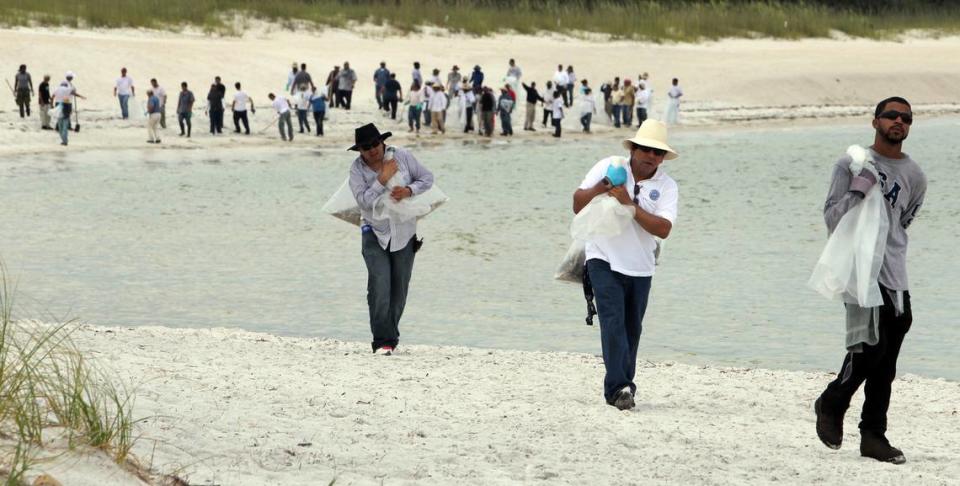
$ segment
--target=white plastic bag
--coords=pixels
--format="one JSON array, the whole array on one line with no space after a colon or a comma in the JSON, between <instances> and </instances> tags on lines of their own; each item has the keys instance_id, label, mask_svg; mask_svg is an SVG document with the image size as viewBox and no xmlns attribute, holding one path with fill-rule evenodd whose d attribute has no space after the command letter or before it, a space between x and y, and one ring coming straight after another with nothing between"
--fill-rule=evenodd
<instances>
[{"instance_id":1,"label":"white plastic bag","mask_svg":"<svg viewBox=\"0 0 960 486\"><path fill-rule=\"evenodd\" d=\"M554 279L578 284L582 283L585 261L585 243L580 240L574 240L570 246L566 254L555 272Z\"/></svg>"},{"instance_id":2,"label":"white plastic bag","mask_svg":"<svg viewBox=\"0 0 960 486\"><path fill-rule=\"evenodd\" d=\"M596 197L587 204L573 219L570 230L573 238L579 240L588 240L595 237L613 237L617 236L627 229L634 217L635 211L629 206L621 204L615 197L604 194ZM626 167L628 160L624 157L615 156L606 158L611 166Z\"/></svg>"},{"instance_id":3,"label":"white plastic bag","mask_svg":"<svg viewBox=\"0 0 960 486\"><path fill-rule=\"evenodd\" d=\"M372 212L375 219L387 219L393 222L404 222L425 216L448 200L447 196L435 186L423 194L413 196L397 201L392 198L389 191L404 184L402 173L398 172L388 182L386 186L388 190L381 195L374 203Z\"/></svg>"},{"instance_id":4,"label":"white plastic bag","mask_svg":"<svg viewBox=\"0 0 960 486\"><path fill-rule=\"evenodd\" d=\"M50 119L58 122L62 116L62 104L58 103L53 109L48 110L48 115Z\"/></svg>"},{"instance_id":5,"label":"white plastic bag","mask_svg":"<svg viewBox=\"0 0 960 486\"><path fill-rule=\"evenodd\" d=\"M814 269L808 285L822 295L830 299L841 299L847 303L856 304L861 307L877 307L883 304L878 278L885 250L889 222L879 184L875 184L864 197L863 201L851 208L841 219L828 241ZM875 166L867 162L870 158L869 152L857 145L849 147L847 152L853 159L850 168L852 174L857 175L863 169L869 170L879 179Z\"/></svg>"},{"instance_id":6,"label":"white plastic bag","mask_svg":"<svg viewBox=\"0 0 960 486\"><path fill-rule=\"evenodd\" d=\"M324 205L320 210L342 220L355 225L360 226L361 218L361 211L351 190L349 184L349 175L339 188Z\"/></svg>"}]
</instances>

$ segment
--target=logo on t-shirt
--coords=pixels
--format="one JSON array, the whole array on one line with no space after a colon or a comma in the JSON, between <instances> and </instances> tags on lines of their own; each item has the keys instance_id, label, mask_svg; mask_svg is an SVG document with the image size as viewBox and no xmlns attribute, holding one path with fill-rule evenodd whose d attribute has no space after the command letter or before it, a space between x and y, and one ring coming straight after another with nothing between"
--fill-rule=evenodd
<instances>
[{"instance_id":1,"label":"logo on t-shirt","mask_svg":"<svg viewBox=\"0 0 960 486\"><path fill-rule=\"evenodd\" d=\"M654 189L655 190L650 191L649 196L650 200L654 201L658 200L660 196L660 192L658 190Z\"/></svg>"}]
</instances>

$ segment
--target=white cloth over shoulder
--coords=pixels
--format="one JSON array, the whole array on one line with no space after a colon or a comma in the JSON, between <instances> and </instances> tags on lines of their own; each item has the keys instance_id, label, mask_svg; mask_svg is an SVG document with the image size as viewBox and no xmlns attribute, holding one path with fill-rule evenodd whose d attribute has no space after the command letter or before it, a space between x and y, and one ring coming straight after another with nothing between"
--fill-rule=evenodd
<instances>
[{"instance_id":1,"label":"white cloth over shoulder","mask_svg":"<svg viewBox=\"0 0 960 486\"><path fill-rule=\"evenodd\" d=\"M883 301L878 282L878 278L883 261L886 244L889 222L879 184L874 184L865 196L863 201L850 209L842 218L829 238L808 282L809 286L829 299L840 299L844 302L866 308L882 306ZM879 179L869 152L860 146L853 145L846 152L853 158L849 168L854 176L866 169Z\"/></svg>"},{"instance_id":2,"label":"white cloth over shoulder","mask_svg":"<svg viewBox=\"0 0 960 486\"><path fill-rule=\"evenodd\" d=\"M601 237L608 238L618 236L626 230L633 219L635 211L632 207L622 204L614 197L605 194L593 198L573 219L571 226L571 235L574 239L585 241L595 237ZM628 161L625 157L617 156L612 156L605 159L606 165L627 168Z\"/></svg>"}]
</instances>

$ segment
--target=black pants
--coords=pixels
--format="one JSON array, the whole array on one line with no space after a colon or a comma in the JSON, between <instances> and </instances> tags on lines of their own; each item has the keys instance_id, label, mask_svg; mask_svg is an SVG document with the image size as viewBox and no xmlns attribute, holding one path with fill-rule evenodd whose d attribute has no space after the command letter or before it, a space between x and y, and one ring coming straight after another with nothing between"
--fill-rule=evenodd
<instances>
[{"instance_id":1,"label":"black pants","mask_svg":"<svg viewBox=\"0 0 960 486\"><path fill-rule=\"evenodd\" d=\"M542 126L545 127L547 126L547 122L551 120L552 114L552 109L543 109L543 113Z\"/></svg>"},{"instance_id":2,"label":"black pants","mask_svg":"<svg viewBox=\"0 0 960 486\"><path fill-rule=\"evenodd\" d=\"M245 134L250 135L248 116L247 111L233 111L233 119L235 126L235 131L240 133L240 123L242 122L245 130Z\"/></svg>"},{"instance_id":3,"label":"black pants","mask_svg":"<svg viewBox=\"0 0 960 486\"><path fill-rule=\"evenodd\" d=\"M390 111L391 119L396 120L396 116L398 105L398 99L395 98L391 99L384 99L382 102L384 110Z\"/></svg>"},{"instance_id":4,"label":"black pants","mask_svg":"<svg viewBox=\"0 0 960 486\"><path fill-rule=\"evenodd\" d=\"M313 114L316 127L316 134L323 136L323 120L325 116L325 111L316 112L316 110Z\"/></svg>"},{"instance_id":5,"label":"black pants","mask_svg":"<svg viewBox=\"0 0 960 486\"><path fill-rule=\"evenodd\" d=\"M299 133L310 132L311 130L308 119L308 111L306 110L297 109L296 111L298 120Z\"/></svg>"},{"instance_id":6,"label":"black pants","mask_svg":"<svg viewBox=\"0 0 960 486\"><path fill-rule=\"evenodd\" d=\"M224 111L220 110L214 111L212 109L209 113L210 121L210 133L222 133Z\"/></svg>"},{"instance_id":7,"label":"black pants","mask_svg":"<svg viewBox=\"0 0 960 486\"><path fill-rule=\"evenodd\" d=\"M638 107L636 110L637 115L638 127L642 125L642 124L647 118L647 109Z\"/></svg>"},{"instance_id":8,"label":"black pants","mask_svg":"<svg viewBox=\"0 0 960 486\"><path fill-rule=\"evenodd\" d=\"M347 110L350 110L352 98L352 90L338 90L337 95L337 107L342 107Z\"/></svg>"},{"instance_id":9,"label":"black pants","mask_svg":"<svg viewBox=\"0 0 960 486\"><path fill-rule=\"evenodd\" d=\"M178 113L178 121L180 128L181 135L186 134L189 138L191 131L192 127L191 118L192 117L190 112L185 113Z\"/></svg>"},{"instance_id":10,"label":"black pants","mask_svg":"<svg viewBox=\"0 0 960 486\"><path fill-rule=\"evenodd\" d=\"M562 119L556 118L552 119L552 123L555 128L554 136L556 137L560 137L561 135L561 123Z\"/></svg>"},{"instance_id":11,"label":"black pants","mask_svg":"<svg viewBox=\"0 0 960 486\"><path fill-rule=\"evenodd\" d=\"M881 286L884 303L879 312L879 342L873 346L863 346L863 351L859 353L847 353L837 379L830 383L821 396L824 411L842 416L847 409L853 396L865 381L864 391L865 397L859 426L861 430L868 430L883 434L887 427L887 415L891 393L891 386L896 374L896 364L903 340L912 323L912 315L909 292L904 292L903 301L904 312L899 316L895 316L895 307L888 294L888 290Z\"/></svg>"},{"instance_id":12,"label":"black pants","mask_svg":"<svg viewBox=\"0 0 960 486\"><path fill-rule=\"evenodd\" d=\"M464 129L464 133L468 133L474 130L473 122L474 108L475 107L469 106L466 109L466 113L465 115L466 121Z\"/></svg>"}]
</instances>

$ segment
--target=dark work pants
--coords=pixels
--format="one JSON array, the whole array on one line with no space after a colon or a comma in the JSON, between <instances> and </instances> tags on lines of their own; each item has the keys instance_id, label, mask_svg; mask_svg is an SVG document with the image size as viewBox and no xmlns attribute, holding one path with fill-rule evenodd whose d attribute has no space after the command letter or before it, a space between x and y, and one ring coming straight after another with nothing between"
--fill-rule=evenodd
<instances>
[{"instance_id":1,"label":"dark work pants","mask_svg":"<svg viewBox=\"0 0 960 486\"><path fill-rule=\"evenodd\" d=\"M586 113L581 116L580 121L584 132L590 132L590 126L592 118L592 113Z\"/></svg>"},{"instance_id":2,"label":"dark work pants","mask_svg":"<svg viewBox=\"0 0 960 486\"><path fill-rule=\"evenodd\" d=\"M210 123L210 133L222 133L224 110L218 110L216 111L212 110L209 111Z\"/></svg>"},{"instance_id":3,"label":"dark work pants","mask_svg":"<svg viewBox=\"0 0 960 486\"><path fill-rule=\"evenodd\" d=\"M547 122L551 119L552 115L552 109L543 109L543 113L542 126L545 127L547 126Z\"/></svg>"},{"instance_id":4,"label":"dark work pants","mask_svg":"<svg viewBox=\"0 0 960 486\"><path fill-rule=\"evenodd\" d=\"M305 128L307 133L311 131L309 124L308 115L308 111L306 110L297 109L297 116L299 128L299 133L304 133Z\"/></svg>"},{"instance_id":5,"label":"dark work pants","mask_svg":"<svg viewBox=\"0 0 960 486\"><path fill-rule=\"evenodd\" d=\"M385 99L382 101L383 105L383 109L390 111L391 119L396 120L396 116L398 105L398 99L394 98L390 99Z\"/></svg>"},{"instance_id":6,"label":"dark work pants","mask_svg":"<svg viewBox=\"0 0 960 486\"><path fill-rule=\"evenodd\" d=\"M562 119L558 118L553 118L552 123L555 129L554 136L556 137L560 137L561 135L561 123Z\"/></svg>"},{"instance_id":7,"label":"dark work pants","mask_svg":"<svg viewBox=\"0 0 960 486\"><path fill-rule=\"evenodd\" d=\"M468 133L474 130L473 122L474 108L475 107L469 106L466 109L466 114L465 116L466 120L464 129L464 133Z\"/></svg>"},{"instance_id":8,"label":"dark work pants","mask_svg":"<svg viewBox=\"0 0 960 486\"><path fill-rule=\"evenodd\" d=\"M642 125L642 124L647 118L647 112L646 108L642 108L638 107L636 110L637 115L638 127Z\"/></svg>"},{"instance_id":9,"label":"dark work pants","mask_svg":"<svg viewBox=\"0 0 960 486\"><path fill-rule=\"evenodd\" d=\"M642 328L642 322L647 306L652 277L634 277L621 274L612 270L608 262L597 259L591 259L586 262L586 267L594 292L601 330L601 342L605 368L604 389L604 396L608 403L612 403L618 391L627 386L635 393L637 388L634 382L637 351Z\"/></svg>"},{"instance_id":10,"label":"dark work pants","mask_svg":"<svg viewBox=\"0 0 960 486\"><path fill-rule=\"evenodd\" d=\"M362 232L362 253L368 272L367 299L369 308L371 332L373 336L372 347L374 351L384 346L396 347L399 341L399 322L405 306L414 260L414 238L410 240L404 249L394 252L382 249L375 233L369 228Z\"/></svg>"},{"instance_id":11,"label":"dark work pants","mask_svg":"<svg viewBox=\"0 0 960 486\"><path fill-rule=\"evenodd\" d=\"M338 90L337 95L336 107L342 107L346 110L351 110L352 94L352 90Z\"/></svg>"},{"instance_id":12,"label":"dark work pants","mask_svg":"<svg viewBox=\"0 0 960 486\"><path fill-rule=\"evenodd\" d=\"M845 413L853 396L865 381L864 392L865 398L861 415L860 429L884 434L887 428L887 415L891 393L891 386L896 374L896 364L903 340L912 323L912 314L909 293L904 291L904 312L899 316L895 316L895 307L885 288L881 285L881 291L884 303L879 312L879 342L873 346L864 345L861 353L848 352L837 378L829 384L821 396L824 411L841 416Z\"/></svg>"},{"instance_id":13,"label":"dark work pants","mask_svg":"<svg viewBox=\"0 0 960 486\"><path fill-rule=\"evenodd\" d=\"M313 114L316 127L316 135L324 135L323 130L323 120L325 116L325 111L314 111Z\"/></svg>"},{"instance_id":14,"label":"dark work pants","mask_svg":"<svg viewBox=\"0 0 960 486\"><path fill-rule=\"evenodd\" d=\"M178 121L181 133L181 135L185 134L188 136L190 136L192 125L191 121L192 115L189 111L185 113L178 113Z\"/></svg>"},{"instance_id":15,"label":"dark work pants","mask_svg":"<svg viewBox=\"0 0 960 486\"><path fill-rule=\"evenodd\" d=\"M235 131L240 133L240 125L242 121L242 123L246 134L250 135L248 116L247 111L233 111L233 119L235 126Z\"/></svg>"}]
</instances>

